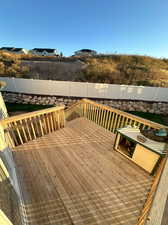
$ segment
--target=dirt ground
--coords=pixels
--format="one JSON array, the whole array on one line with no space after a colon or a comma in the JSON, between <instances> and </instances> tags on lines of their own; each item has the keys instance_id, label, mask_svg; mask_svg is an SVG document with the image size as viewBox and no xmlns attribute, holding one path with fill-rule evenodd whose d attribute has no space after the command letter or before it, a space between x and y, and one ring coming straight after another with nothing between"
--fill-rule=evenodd
<instances>
[{"instance_id":1,"label":"dirt ground","mask_svg":"<svg viewBox=\"0 0 168 225\"><path fill-rule=\"evenodd\" d=\"M41 61L24 61L23 60L22 65L29 67L29 73L28 78L36 79L53 80L73 81L74 81L83 67L85 67L85 64L78 60L77 61L71 62L59 62Z\"/></svg>"}]
</instances>

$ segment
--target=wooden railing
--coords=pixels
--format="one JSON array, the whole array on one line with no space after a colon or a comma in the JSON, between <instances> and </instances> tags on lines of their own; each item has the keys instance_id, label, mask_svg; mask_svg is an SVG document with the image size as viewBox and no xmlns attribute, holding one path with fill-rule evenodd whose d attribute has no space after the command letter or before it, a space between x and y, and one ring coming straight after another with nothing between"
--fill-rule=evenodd
<instances>
[{"instance_id":1,"label":"wooden railing","mask_svg":"<svg viewBox=\"0 0 168 225\"><path fill-rule=\"evenodd\" d=\"M64 127L65 124L64 107L53 107L51 108L37 111L19 115L7 118L0 121L0 124L2 128L3 126L5 140L8 145L13 148L14 147L25 143L36 138L52 132L60 128Z\"/></svg>"},{"instance_id":2,"label":"wooden railing","mask_svg":"<svg viewBox=\"0 0 168 225\"><path fill-rule=\"evenodd\" d=\"M110 107L85 99L79 101L66 110L64 116L64 107L55 107L38 111L7 118L0 121L0 128L3 128L5 140L9 146L13 148L17 146L25 143L36 138L52 132L56 130L65 126L65 118L67 121L79 117L83 117L94 122L99 125L112 132L115 133L117 128L123 127L129 125L138 127L143 129L147 129L154 128L152 129L168 128L166 126L156 123L150 121ZM166 161L166 157L161 163L156 175L155 174L155 179L141 214L137 225L143 225L147 217L152 204L153 199L158 185ZM0 136L2 133L2 129L0 129Z\"/></svg>"},{"instance_id":3,"label":"wooden railing","mask_svg":"<svg viewBox=\"0 0 168 225\"><path fill-rule=\"evenodd\" d=\"M135 126L136 126L142 129L157 129L164 128L168 129L168 127L148 120L133 115L119 110L114 108L109 107L104 105L98 104L95 102L85 99L84 99L71 106L67 111L66 109L66 119L69 120L73 119L77 117L84 117L92 121L110 131L114 133L115 133L117 128L120 128L128 125ZM147 218L152 205L153 200L155 196L156 191L167 159L167 155L161 162L156 174L150 191L147 198L140 216L139 217L137 225L144 225Z\"/></svg>"},{"instance_id":4,"label":"wooden railing","mask_svg":"<svg viewBox=\"0 0 168 225\"><path fill-rule=\"evenodd\" d=\"M156 193L159 183L160 180L167 161L167 156L163 158L161 162L157 172L155 176L155 178L149 193L147 199L141 212L141 214L138 220L138 221L137 225L144 225L147 218L150 210ZM151 221L152 224L159 225L159 224L154 221ZM167 187L164 187L164 189L167 189ZM159 211L158 209L157 211ZM159 206L159 203L158 204ZM156 212L156 209L155 210Z\"/></svg>"},{"instance_id":5,"label":"wooden railing","mask_svg":"<svg viewBox=\"0 0 168 225\"><path fill-rule=\"evenodd\" d=\"M165 126L142 118L122 111L117 109L113 108L103 105L97 103L86 99L83 99L78 102L68 109L66 111L66 119L69 120L73 119L77 117L84 117L109 130L114 133L115 133L117 128L123 127L128 125L135 126L136 126L142 129L151 129L149 128L157 129L164 128L162 127L168 128L168 127Z\"/></svg>"}]
</instances>

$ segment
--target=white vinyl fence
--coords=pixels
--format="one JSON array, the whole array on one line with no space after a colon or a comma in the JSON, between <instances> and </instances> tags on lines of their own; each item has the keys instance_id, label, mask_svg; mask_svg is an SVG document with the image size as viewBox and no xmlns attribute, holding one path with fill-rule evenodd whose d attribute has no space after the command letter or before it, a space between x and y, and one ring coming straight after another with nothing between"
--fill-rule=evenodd
<instances>
[{"instance_id":1,"label":"white vinyl fence","mask_svg":"<svg viewBox=\"0 0 168 225\"><path fill-rule=\"evenodd\" d=\"M154 87L137 86L123 85L118 85L99 83L87 83L81 82L59 81L44 80L24 79L18 78L0 77L0 80L5 81L7 85L2 91L7 91L21 93L43 95L48 95L63 96L74 97L93 98L114 99L133 100L156 101L168 102L168 88Z\"/></svg>"}]
</instances>

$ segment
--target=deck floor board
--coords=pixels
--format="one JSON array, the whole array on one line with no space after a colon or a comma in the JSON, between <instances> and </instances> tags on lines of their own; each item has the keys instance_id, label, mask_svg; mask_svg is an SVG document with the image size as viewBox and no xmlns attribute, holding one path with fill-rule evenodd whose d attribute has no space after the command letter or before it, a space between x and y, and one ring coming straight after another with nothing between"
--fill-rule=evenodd
<instances>
[{"instance_id":1,"label":"deck floor board","mask_svg":"<svg viewBox=\"0 0 168 225\"><path fill-rule=\"evenodd\" d=\"M24 220L30 225L55 225L114 225L136 225L137 220L146 198L152 182L152 178L144 171L129 160L117 152L113 150L113 146L115 135L90 121L83 118L79 118L72 121L68 122L66 127L57 131L17 147L13 150L13 154L23 197L22 208L24 212Z\"/></svg>"}]
</instances>

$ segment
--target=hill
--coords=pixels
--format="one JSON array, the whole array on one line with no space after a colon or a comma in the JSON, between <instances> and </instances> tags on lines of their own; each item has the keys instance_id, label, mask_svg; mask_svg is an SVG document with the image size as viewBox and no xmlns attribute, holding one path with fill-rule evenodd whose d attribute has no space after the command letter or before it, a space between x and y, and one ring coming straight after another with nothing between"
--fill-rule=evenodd
<instances>
[{"instance_id":1,"label":"hill","mask_svg":"<svg viewBox=\"0 0 168 225\"><path fill-rule=\"evenodd\" d=\"M15 56L8 54L2 57L2 53L0 53L0 75L19 77L56 80L90 82L102 83L121 84L139 85L150 86L157 86L168 87L168 59L161 59L147 56L133 55L121 55L117 54L111 55L99 55L92 57L65 57L61 58L53 57L37 57L29 55L23 56ZM3 64L5 64L5 71ZM5 61L10 62L9 64Z\"/></svg>"},{"instance_id":2,"label":"hill","mask_svg":"<svg viewBox=\"0 0 168 225\"><path fill-rule=\"evenodd\" d=\"M132 55L104 55L91 58L80 58L87 66L83 69L79 75L76 80L80 81L95 82L102 82L114 84L123 84L155 86L161 86L168 87L168 59L160 59L146 56Z\"/></svg>"}]
</instances>

